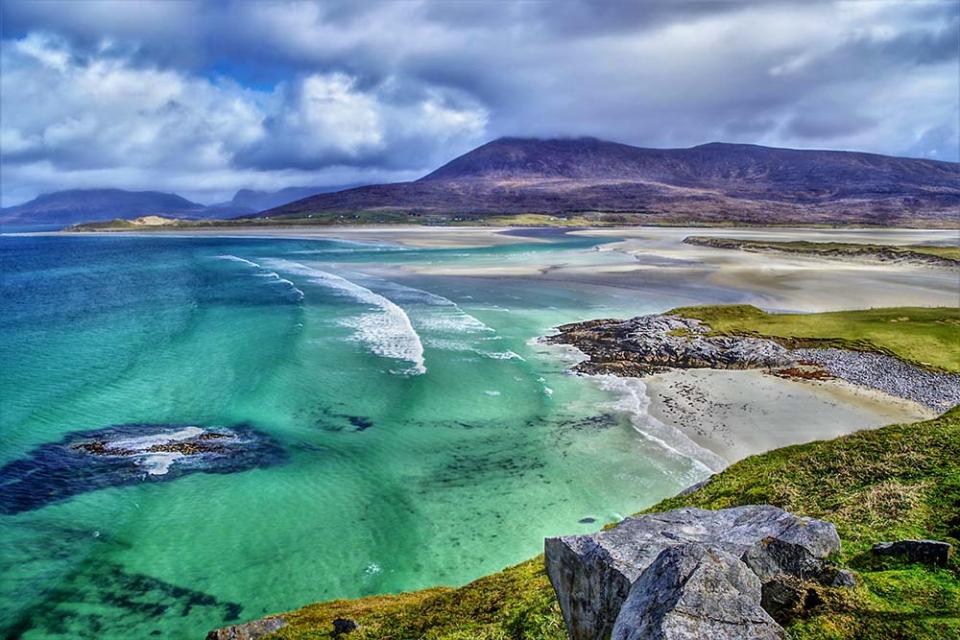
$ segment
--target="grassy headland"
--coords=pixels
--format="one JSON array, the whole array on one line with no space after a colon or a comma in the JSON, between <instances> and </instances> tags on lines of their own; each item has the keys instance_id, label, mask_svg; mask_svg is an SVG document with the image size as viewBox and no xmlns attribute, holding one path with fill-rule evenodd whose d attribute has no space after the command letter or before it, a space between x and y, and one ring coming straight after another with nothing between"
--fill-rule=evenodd
<instances>
[{"instance_id":1,"label":"grassy headland","mask_svg":"<svg viewBox=\"0 0 960 640\"><path fill-rule=\"evenodd\" d=\"M903 307L804 314L771 314L749 305L716 305L678 308L668 313L701 320L710 326L714 334L756 335L771 338L789 347L833 347L863 351L881 352L896 356L902 360L928 368L960 373L960 309L952 307L931 308L921 307Z\"/></svg>"},{"instance_id":2,"label":"grassy headland","mask_svg":"<svg viewBox=\"0 0 960 640\"><path fill-rule=\"evenodd\" d=\"M854 258L884 261L897 261L950 266L960 266L960 247L946 246L911 245L896 245L826 242L796 241L769 241L701 236L690 236L683 241L689 244L724 249L737 249L755 252L775 252L833 258Z\"/></svg>"},{"instance_id":3,"label":"grassy headland","mask_svg":"<svg viewBox=\"0 0 960 640\"><path fill-rule=\"evenodd\" d=\"M889 559L877 560L868 551L876 542L907 538L931 538L960 544L960 411L958 407L933 420L864 431L832 440L787 447L748 458L729 467L696 491L660 502L646 511L654 512L686 506L714 509L749 504L772 504L796 513L833 521L844 544L837 564L857 572L860 580L856 589L833 589L816 586L821 603L787 626L793 640L886 640L892 638L923 640L960 639L960 560L956 555L944 569ZM438 588L391 596L379 596L314 604L283 615L289 624L270 638L296 640L330 637L335 617L352 618L361 626L350 638L460 640L529 639L562 640L566 636L555 596L543 568L543 557L538 557L458 588ZM746 305L681 308L673 312L709 322L715 331L760 334L787 341L887 351L903 359L960 372L960 309L899 308L802 315L772 315Z\"/></svg>"}]
</instances>

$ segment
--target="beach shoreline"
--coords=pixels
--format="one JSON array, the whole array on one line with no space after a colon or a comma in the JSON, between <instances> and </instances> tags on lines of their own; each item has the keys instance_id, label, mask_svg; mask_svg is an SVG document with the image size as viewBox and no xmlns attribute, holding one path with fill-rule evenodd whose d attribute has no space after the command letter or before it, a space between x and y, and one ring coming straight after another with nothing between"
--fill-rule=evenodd
<instances>
[{"instance_id":1,"label":"beach shoreline","mask_svg":"<svg viewBox=\"0 0 960 640\"><path fill-rule=\"evenodd\" d=\"M678 369L641 378L646 387L649 415L680 432L699 446L715 454L729 465L749 456L791 445L834 438L866 429L872 429L896 423L913 422L935 417L936 412L917 403L840 380L800 380L779 378L763 370Z\"/></svg>"}]
</instances>

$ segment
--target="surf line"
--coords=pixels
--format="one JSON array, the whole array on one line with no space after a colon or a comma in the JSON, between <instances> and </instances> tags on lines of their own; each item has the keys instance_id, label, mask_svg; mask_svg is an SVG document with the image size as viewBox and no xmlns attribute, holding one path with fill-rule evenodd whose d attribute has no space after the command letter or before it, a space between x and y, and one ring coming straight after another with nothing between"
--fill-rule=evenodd
<instances>
[{"instance_id":1,"label":"surf line","mask_svg":"<svg viewBox=\"0 0 960 640\"><path fill-rule=\"evenodd\" d=\"M403 372L410 375L420 375L426 373L423 344L408 315L400 306L384 296L338 275L285 259L269 259L265 261L271 268L305 277L310 281L347 296L358 302L377 308L377 312L364 314L348 324L355 329L354 338L365 344L375 354L382 357L410 362L412 366Z\"/></svg>"},{"instance_id":2,"label":"surf line","mask_svg":"<svg viewBox=\"0 0 960 640\"><path fill-rule=\"evenodd\" d=\"M277 273L268 270L261 265L253 261L233 255L226 254L215 256L219 259L227 260L236 262L250 266L260 271L257 276L271 279L274 282L281 284L286 285L294 295L297 302L302 301L305 297L304 292L297 287L293 282L288 279L280 277Z\"/></svg>"}]
</instances>

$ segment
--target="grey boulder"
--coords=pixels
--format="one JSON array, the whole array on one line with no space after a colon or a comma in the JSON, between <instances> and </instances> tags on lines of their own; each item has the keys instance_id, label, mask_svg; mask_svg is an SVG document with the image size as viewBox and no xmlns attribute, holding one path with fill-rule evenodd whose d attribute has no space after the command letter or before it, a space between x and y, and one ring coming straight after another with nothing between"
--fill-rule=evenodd
<instances>
[{"instance_id":1,"label":"grey boulder","mask_svg":"<svg viewBox=\"0 0 960 640\"><path fill-rule=\"evenodd\" d=\"M693 543L721 551L735 558L756 576L761 584L779 575L806 576L826 568L826 557L840 549L839 537L831 523L799 517L769 505L754 505L714 511L688 508L629 518L612 529L591 535L550 538L545 541L546 569L556 593L571 640L601 640L610 636L622 606L631 593L631 588L666 549Z\"/></svg>"},{"instance_id":2,"label":"grey boulder","mask_svg":"<svg viewBox=\"0 0 960 640\"><path fill-rule=\"evenodd\" d=\"M737 558L721 548L699 544L684 544L667 548L659 554L634 584L614 624L611 640L688 640L694 638L717 640L785 640L784 630L761 608L761 583L758 577Z\"/></svg>"}]
</instances>

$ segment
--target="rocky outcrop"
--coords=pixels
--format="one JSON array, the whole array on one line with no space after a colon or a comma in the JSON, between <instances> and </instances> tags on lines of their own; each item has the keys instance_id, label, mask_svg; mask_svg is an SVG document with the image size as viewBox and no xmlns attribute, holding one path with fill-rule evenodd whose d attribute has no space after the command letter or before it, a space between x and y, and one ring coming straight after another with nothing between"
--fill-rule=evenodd
<instances>
[{"instance_id":1,"label":"rocky outcrop","mask_svg":"<svg viewBox=\"0 0 960 640\"><path fill-rule=\"evenodd\" d=\"M257 640L286 626L286 621L281 617L269 617L242 624L225 627L211 631L206 635L206 640Z\"/></svg>"},{"instance_id":2,"label":"rocky outcrop","mask_svg":"<svg viewBox=\"0 0 960 640\"><path fill-rule=\"evenodd\" d=\"M569 324L558 327L558 334L544 338L548 344L571 344L590 357L575 367L576 371L587 374L612 373L616 375L639 376L671 368L698 368L741 369L788 366L795 363L788 350L774 341L760 338L733 336L708 336L709 327L698 320L672 315L647 315L625 320L599 320Z\"/></svg>"},{"instance_id":3,"label":"rocky outcrop","mask_svg":"<svg viewBox=\"0 0 960 640\"><path fill-rule=\"evenodd\" d=\"M910 561L936 566L946 566L952 554L953 549L951 544L944 542L932 540L900 540L893 542L882 542L873 546L872 551L875 555L897 556L902 557Z\"/></svg>"},{"instance_id":4,"label":"rocky outcrop","mask_svg":"<svg viewBox=\"0 0 960 640\"><path fill-rule=\"evenodd\" d=\"M780 631L768 614L760 615L763 586L789 577L804 580L833 576L825 559L841 547L834 525L822 521L799 517L772 506L760 505L713 511L689 508L629 518L612 529L591 535L550 538L545 541L546 567L572 640L602 640L613 634L618 640L648 638L693 638L698 637L779 638ZM736 593L735 606L718 618L713 609ZM728 635L708 633L707 629L727 629ZM707 635L681 635L697 628ZM648 592L655 587L663 592Z\"/></svg>"},{"instance_id":5,"label":"rocky outcrop","mask_svg":"<svg viewBox=\"0 0 960 640\"><path fill-rule=\"evenodd\" d=\"M771 339L748 336L710 336L710 327L698 320L666 314L641 316L626 320L596 320L559 326L557 334L542 338L545 343L572 345L589 357L572 368L579 373L639 377L676 368L744 369L769 369L771 373L785 377L815 380L837 378L915 402L940 412L960 404L960 374L926 370L887 354L828 348L803 348L789 349Z\"/></svg>"},{"instance_id":6,"label":"rocky outcrop","mask_svg":"<svg viewBox=\"0 0 960 640\"><path fill-rule=\"evenodd\" d=\"M148 482L168 482L195 473L232 473L284 463L287 454L277 441L267 434L243 425L207 427L165 424L123 424L95 430L68 433L62 440L39 445L27 454L0 467L0 514L11 515L40 508L87 492Z\"/></svg>"},{"instance_id":7,"label":"rocky outcrop","mask_svg":"<svg viewBox=\"0 0 960 640\"><path fill-rule=\"evenodd\" d=\"M761 583L758 577L733 555L720 548L697 544L685 544L667 548L658 555L633 586L616 619L612 633L611 640L628 640L709 638L713 640L781 640L785 638L784 632L761 606Z\"/></svg>"}]
</instances>

